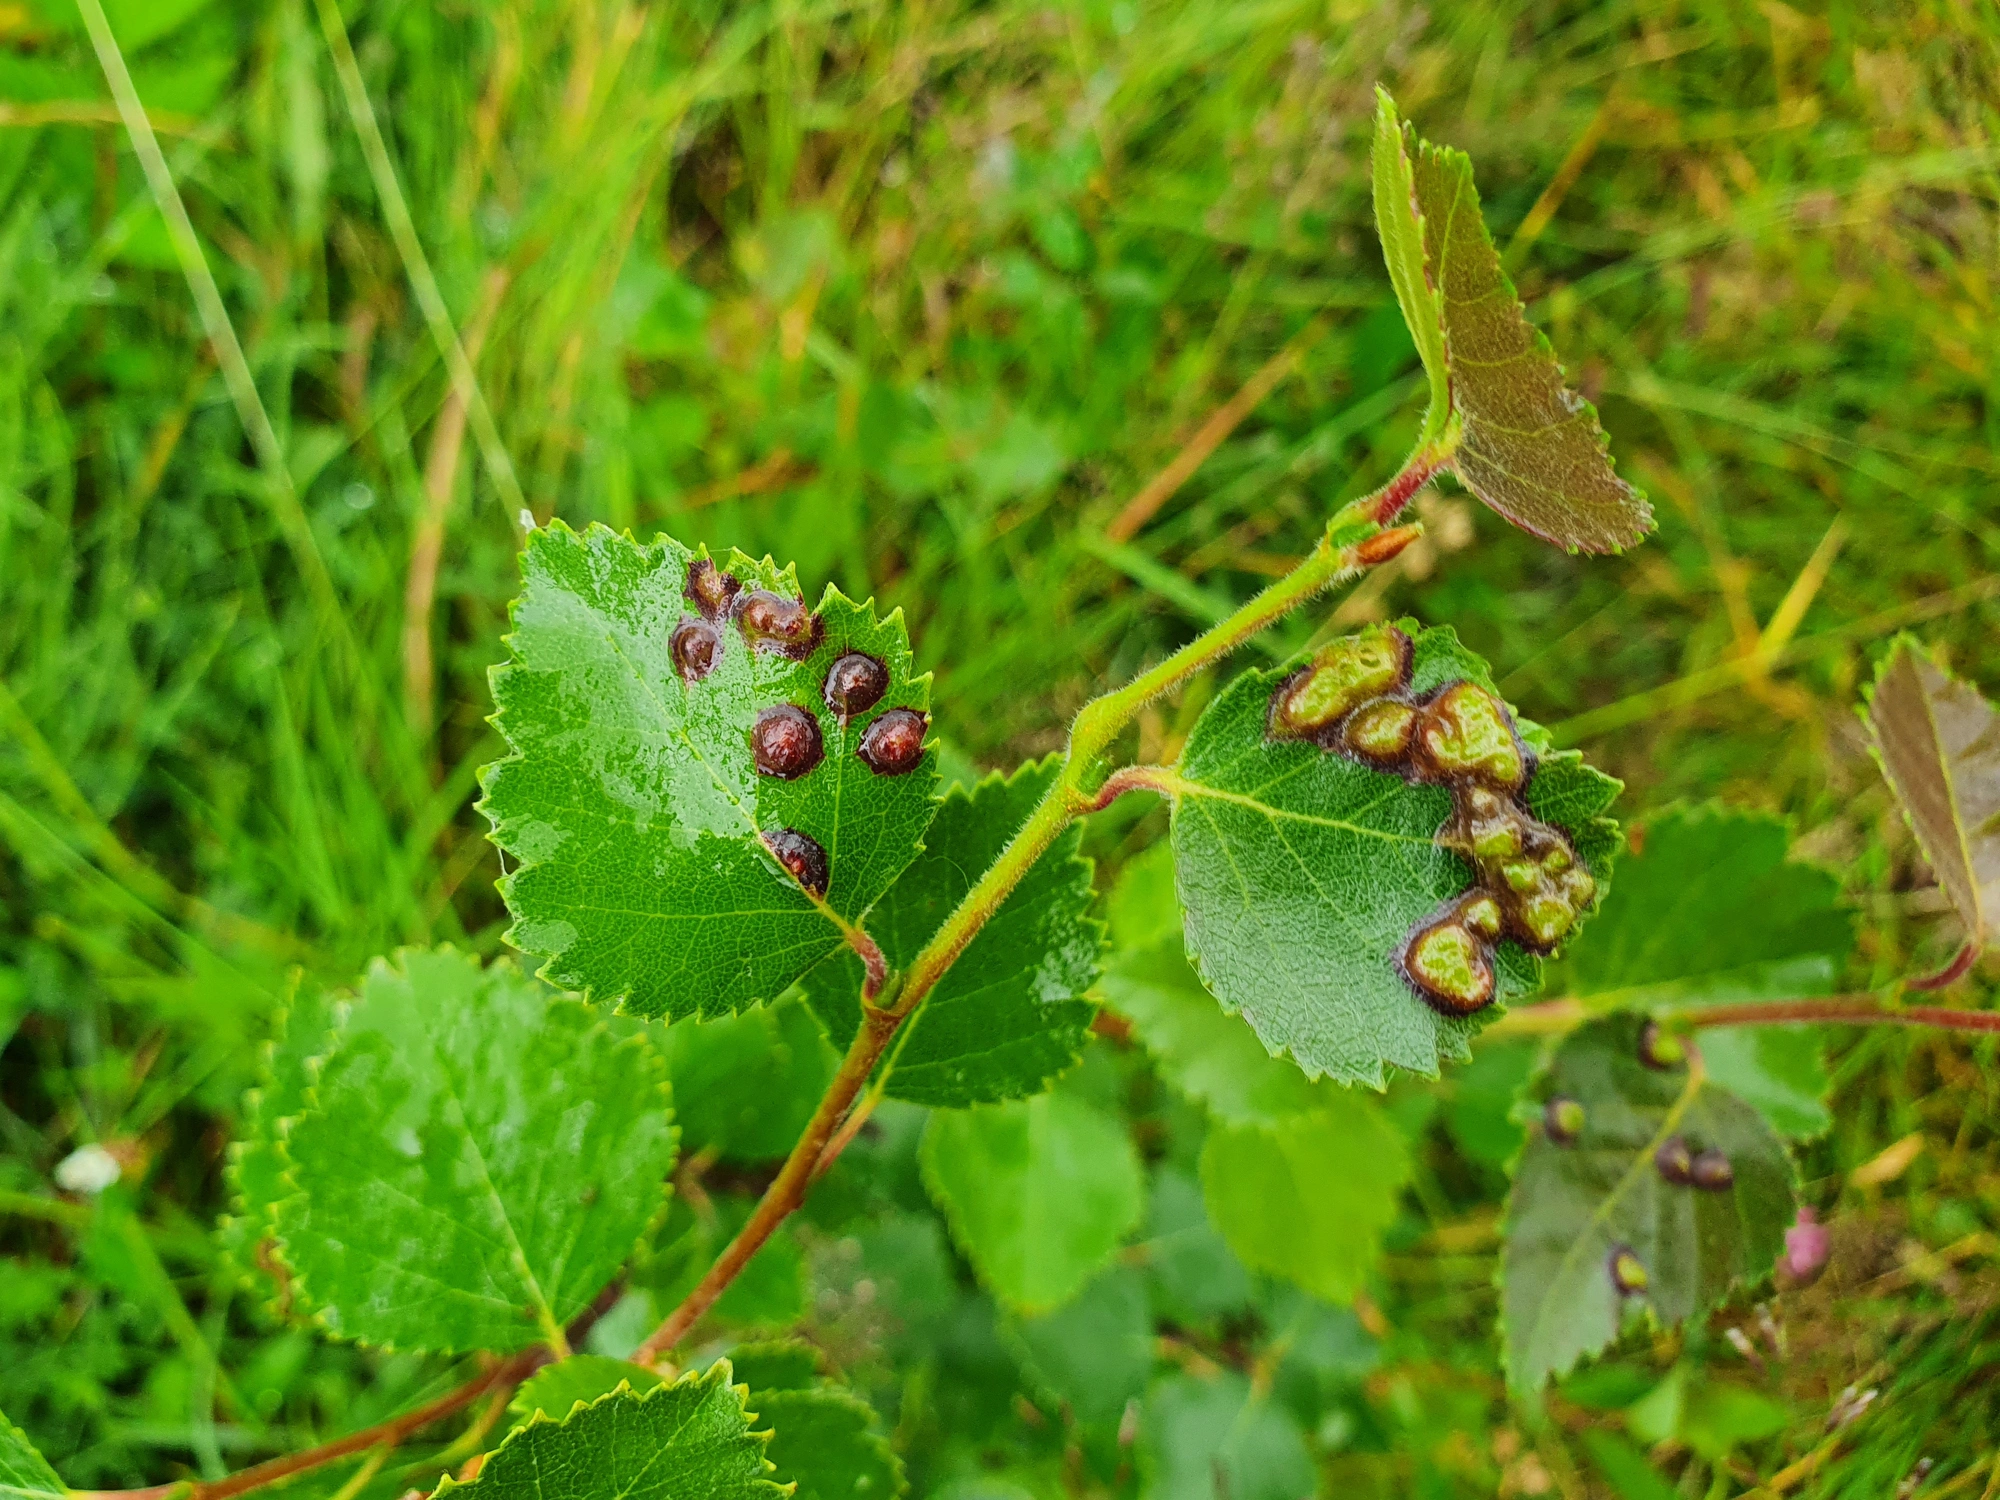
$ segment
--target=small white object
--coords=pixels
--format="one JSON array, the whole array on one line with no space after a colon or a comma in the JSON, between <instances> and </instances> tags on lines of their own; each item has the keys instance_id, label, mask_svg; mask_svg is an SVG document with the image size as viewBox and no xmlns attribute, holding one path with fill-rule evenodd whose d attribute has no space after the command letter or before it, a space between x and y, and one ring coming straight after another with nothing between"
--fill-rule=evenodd
<instances>
[{"instance_id":1,"label":"small white object","mask_svg":"<svg viewBox=\"0 0 2000 1500\"><path fill-rule=\"evenodd\" d=\"M98 1195L118 1181L122 1174L121 1166L115 1157L101 1145L89 1144L78 1149L62 1160L54 1169L54 1181L65 1192L93 1196Z\"/></svg>"},{"instance_id":2,"label":"small white object","mask_svg":"<svg viewBox=\"0 0 2000 1500\"><path fill-rule=\"evenodd\" d=\"M531 532L536 529L535 517L529 508L524 507L520 510L518 518L520 527L523 531Z\"/></svg>"}]
</instances>

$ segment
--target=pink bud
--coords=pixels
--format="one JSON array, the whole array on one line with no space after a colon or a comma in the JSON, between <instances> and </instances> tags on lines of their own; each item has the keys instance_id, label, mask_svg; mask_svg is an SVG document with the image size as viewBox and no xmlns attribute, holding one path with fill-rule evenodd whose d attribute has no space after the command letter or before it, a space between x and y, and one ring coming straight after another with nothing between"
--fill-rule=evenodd
<instances>
[{"instance_id":1,"label":"pink bud","mask_svg":"<svg viewBox=\"0 0 2000 1500\"><path fill-rule=\"evenodd\" d=\"M1819 1223L1813 1208L1801 1206L1798 1210L1795 1224L1785 1231L1785 1250L1779 1259L1778 1272L1781 1280L1789 1286L1802 1287L1811 1284L1823 1270L1830 1254L1831 1238L1828 1229Z\"/></svg>"}]
</instances>

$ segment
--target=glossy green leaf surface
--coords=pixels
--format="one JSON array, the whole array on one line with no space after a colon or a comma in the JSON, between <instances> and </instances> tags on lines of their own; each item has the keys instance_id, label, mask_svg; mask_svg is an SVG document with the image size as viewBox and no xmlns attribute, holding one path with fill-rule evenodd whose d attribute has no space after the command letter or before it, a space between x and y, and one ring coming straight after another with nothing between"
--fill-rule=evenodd
<instances>
[{"instance_id":1,"label":"glossy green leaf surface","mask_svg":"<svg viewBox=\"0 0 2000 1500\"><path fill-rule=\"evenodd\" d=\"M1594 919L1588 939L1551 970L1549 987L1598 1008L1781 1000L1834 993L1853 943L1851 916L1841 907L1839 881L1828 872L1790 860L1788 828L1777 819L1709 806L1672 811L1645 824L1620 860L1617 882ZM1815 1136L1831 1123L1823 1101L1828 1085L1817 1027L1766 1026L1703 1029L1700 1039L1710 1079L1755 1106L1785 1135Z\"/></svg>"},{"instance_id":2,"label":"glossy green leaf surface","mask_svg":"<svg viewBox=\"0 0 2000 1500\"><path fill-rule=\"evenodd\" d=\"M1242 674L1208 707L1190 735L1173 782L1172 838L1187 944L1204 982L1226 1010L1244 1015L1268 1050L1289 1055L1307 1074L1382 1087L1390 1067L1436 1078L1441 1059L1464 1060L1470 1037L1499 1006L1469 1017L1448 1016L1423 1001L1398 970L1395 957L1411 931L1472 885L1471 867L1435 840L1452 807L1443 787L1414 784L1300 740L1273 740L1266 731L1270 695L1290 669ZM1615 825L1603 818L1620 784L1584 765L1577 753L1542 751L1525 796L1533 815L1567 830L1602 891L1619 838ZM1454 680L1492 687L1485 665L1446 628L1422 629L1404 622L1415 643L1410 690L1419 695ZM1509 941L1497 948L1495 997L1504 1004L1531 996L1540 985L1540 962ZM1534 726L1522 725L1523 738L1536 749Z\"/></svg>"},{"instance_id":3,"label":"glossy green leaf surface","mask_svg":"<svg viewBox=\"0 0 2000 1500\"><path fill-rule=\"evenodd\" d=\"M725 1360L709 1370L642 1393L620 1389L558 1420L539 1414L514 1431L485 1460L476 1477L466 1484L446 1478L435 1492L439 1497L464 1492L467 1500L755 1500L782 1500L788 1491L773 1480L766 1456L767 1432L754 1430L741 1387L730 1384L730 1367Z\"/></svg>"},{"instance_id":4,"label":"glossy green leaf surface","mask_svg":"<svg viewBox=\"0 0 2000 1500\"><path fill-rule=\"evenodd\" d=\"M1074 1296L1111 1255L1143 1215L1144 1179L1139 1159L1121 1121L1062 1091L1016 1101L934 1114L925 1129L920 1153L924 1185L945 1215L956 1243L994 1295L1010 1308L1031 1315L1053 1309Z\"/></svg>"},{"instance_id":5,"label":"glossy green leaf surface","mask_svg":"<svg viewBox=\"0 0 2000 1500\"><path fill-rule=\"evenodd\" d=\"M1379 95L1375 150L1377 218L1398 297L1432 378L1433 406L1425 438L1445 430L1436 403L1439 353L1458 432L1448 466L1482 501L1517 526L1571 551L1614 552L1638 542L1652 526L1652 513L1643 495L1615 473L1595 408L1566 385L1562 369L1545 337L1528 320L1484 222L1470 160L1463 153L1419 140L1384 95ZM1418 285L1412 241L1421 236L1424 282ZM1433 328L1441 315L1441 349Z\"/></svg>"},{"instance_id":6,"label":"glossy green leaf surface","mask_svg":"<svg viewBox=\"0 0 2000 1500\"><path fill-rule=\"evenodd\" d=\"M1966 943L1981 948L2000 933L2000 714L1973 688L1948 674L1910 640L1899 640L1877 675L1865 712L1875 754L1926 857L1959 918Z\"/></svg>"},{"instance_id":7,"label":"glossy green leaf surface","mask_svg":"<svg viewBox=\"0 0 2000 1500\"><path fill-rule=\"evenodd\" d=\"M888 1095L927 1105L953 1107L1033 1095L1076 1061L1096 1008L1083 996L1096 976L1102 928L1091 916L1091 864L1077 855L1083 829L1074 825L1036 862L899 1033L883 1066ZM970 790L955 786L940 804L921 853L870 914L868 927L892 968L906 967L1013 836L1061 769L1058 756L1020 767L1011 777L989 776ZM841 952L808 976L807 992L839 1046L850 1042L858 1026L863 966L851 952Z\"/></svg>"},{"instance_id":8,"label":"glossy green leaf surface","mask_svg":"<svg viewBox=\"0 0 2000 1500\"><path fill-rule=\"evenodd\" d=\"M484 969L469 955L410 949L371 967L328 1053L315 1063L309 1107L283 1138L291 1192L275 1208L281 1255L293 1272L296 1303L336 1335L388 1347L459 1351L515 1349L548 1337L590 1305L662 1212L676 1147L664 1064L643 1034L618 1039L600 1017L578 1001L556 998L504 960Z\"/></svg>"},{"instance_id":9,"label":"glossy green leaf surface","mask_svg":"<svg viewBox=\"0 0 2000 1500\"><path fill-rule=\"evenodd\" d=\"M0 1413L0 1496L8 1500L56 1500L67 1493L59 1477L22 1431L11 1423L4 1413Z\"/></svg>"},{"instance_id":10,"label":"glossy green leaf surface","mask_svg":"<svg viewBox=\"0 0 2000 1500\"><path fill-rule=\"evenodd\" d=\"M1586 1025L1564 1041L1530 1095L1539 1104L1559 1095L1582 1106L1582 1125L1573 1142L1559 1143L1539 1124L1532 1127L1517 1168L1506 1219L1502 1274L1503 1340L1510 1384L1529 1392L1608 1344L1641 1305L1666 1324L1678 1324L1709 1308L1733 1285L1769 1275L1794 1212L1795 1174L1782 1142L1754 1108L1704 1078L1698 1064L1653 1068L1640 1059L1641 1018L1618 1014ZM1655 1155L1674 1136L1695 1153L1718 1150L1727 1161L1732 1180L1720 1187L1669 1179ZM1621 1251L1630 1255L1644 1281L1620 1291L1612 1264Z\"/></svg>"},{"instance_id":11,"label":"glossy green leaf surface","mask_svg":"<svg viewBox=\"0 0 2000 1500\"><path fill-rule=\"evenodd\" d=\"M1327 1088L1327 1096L1314 1110L1267 1125L1214 1122L1201 1150L1200 1171L1210 1218L1238 1258L1249 1268L1280 1276L1333 1303L1350 1303L1373 1264L1383 1231L1395 1220L1400 1192L1411 1174L1411 1160L1401 1138L1373 1097Z\"/></svg>"},{"instance_id":12,"label":"glossy green leaf surface","mask_svg":"<svg viewBox=\"0 0 2000 1500\"><path fill-rule=\"evenodd\" d=\"M545 960L543 976L571 990L651 1016L719 1015L775 996L843 943L843 923L857 923L915 855L933 812L934 752L901 774L879 774L858 752L868 729L893 709L926 710L929 677L915 678L900 612L882 620L829 587L817 607L818 642L802 660L753 645L728 617L717 622L718 656L705 677L684 679L669 648L677 627L699 616L685 592L696 555L665 536L646 546L596 525L579 535L558 522L534 532L522 556L523 592L514 607L509 661L494 670L495 721L514 753L485 771L483 804L496 843L514 863L501 887L515 918L509 940ZM788 705L812 717L822 755L793 779L759 771L751 741L760 713ZM887 670L884 696L844 722L824 697L829 668L846 653L867 654ZM825 859L823 896L782 866L763 837L786 831L811 839ZM744 588L798 598L793 575L735 553L719 565Z\"/></svg>"}]
</instances>

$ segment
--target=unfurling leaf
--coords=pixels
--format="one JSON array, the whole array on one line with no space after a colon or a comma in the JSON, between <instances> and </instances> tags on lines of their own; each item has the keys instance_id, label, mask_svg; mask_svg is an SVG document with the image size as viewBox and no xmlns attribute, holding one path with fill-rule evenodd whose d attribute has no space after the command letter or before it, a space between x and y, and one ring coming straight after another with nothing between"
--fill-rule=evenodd
<instances>
[{"instance_id":1,"label":"unfurling leaf","mask_svg":"<svg viewBox=\"0 0 2000 1500\"><path fill-rule=\"evenodd\" d=\"M505 1351L550 1338L591 1303L662 1213L675 1150L664 1064L643 1034L620 1039L586 1005L552 996L504 960L484 969L469 955L410 949L372 966L326 1054L313 1065L309 1106L282 1137L292 1192L274 1207L281 1256L293 1272L296 1303L338 1336L401 1349Z\"/></svg>"},{"instance_id":2,"label":"unfurling leaf","mask_svg":"<svg viewBox=\"0 0 2000 1500\"><path fill-rule=\"evenodd\" d=\"M1877 758L1924 853L1964 929L1966 943L1977 951L2000 937L2000 714L1968 685L1950 676L1909 640L1899 638L1879 673L1865 712Z\"/></svg>"},{"instance_id":3,"label":"unfurling leaf","mask_svg":"<svg viewBox=\"0 0 2000 1500\"><path fill-rule=\"evenodd\" d=\"M435 1492L438 1497L463 1494L465 1500L659 1500L783 1500L787 1489L772 1480L766 1454L769 1432L753 1431L742 1388L731 1384L729 1363L725 1360L704 1373L638 1393L624 1385L559 1419L538 1414L509 1434L468 1483L445 1479Z\"/></svg>"},{"instance_id":4,"label":"unfurling leaf","mask_svg":"<svg viewBox=\"0 0 2000 1500\"><path fill-rule=\"evenodd\" d=\"M1531 1094L1546 1116L1553 1100L1575 1103L1574 1130L1535 1125L1522 1152L1509 1201L1502 1269L1504 1343L1509 1382L1527 1394L1616 1338L1628 1315L1644 1306L1664 1324L1678 1324L1710 1308L1734 1284L1756 1282L1771 1273L1793 1215L1795 1178L1783 1145L1755 1109L1706 1078L1698 1049L1685 1048L1678 1063L1669 1050L1644 1046L1649 1021L1622 1014L1589 1023L1564 1041Z\"/></svg>"},{"instance_id":5,"label":"unfurling leaf","mask_svg":"<svg viewBox=\"0 0 2000 1500\"><path fill-rule=\"evenodd\" d=\"M501 884L515 920L510 941L547 960L542 974L563 986L648 1016L720 1015L775 996L833 951L915 855L933 811L934 754L923 748L929 677L914 677L900 611L884 620L830 588L808 613L791 572L734 553L719 566L663 536L647 547L597 526L579 535L558 522L533 534L523 555L524 591L514 607L510 662L494 670L495 720L514 753L485 771L483 804L495 843L518 864Z\"/></svg>"},{"instance_id":6,"label":"unfurling leaf","mask_svg":"<svg viewBox=\"0 0 2000 1500\"><path fill-rule=\"evenodd\" d=\"M1444 628L1423 630L1404 622L1412 640L1393 673L1360 672L1352 692L1321 690L1320 673L1341 677L1352 664L1339 641L1290 669L1241 675L1203 712L1166 787L1173 799L1172 837L1188 946L1208 987L1227 1010L1246 1017L1268 1051L1287 1053L1309 1075L1382 1086L1389 1066L1436 1078L1441 1058L1461 1059L1492 1004L1530 996L1540 983L1539 952L1565 941L1606 882L1619 835L1603 815L1620 787L1569 752L1549 752L1532 726L1517 726L1494 694L1485 665ZM1384 721L1408 712L1398 736L1375 734ZM1442 935L1444 952L1422 949L1419 940Z\"/></svg>"},{"instance_id":7,"label":"unfurling leaf","mask_svg":"<svg viewBox=\"0 0 2000 1500\"><path fill-rule=\"evenodd\" d=\"M920 1155L924 1184L944 1213L956 1243L994 1295L1011 1309L1031 1315L1055 1308L1074 1296L1107 1260L1143 1215L1144 1175L1122 1121L1057 1090L1014 1102L932 1114L923 1137Z\"/></svg>"},{"instance_id":8,"label":"unfurling leaf","mask_svg":"<svg viewBox=\"0 0 2000 1500\"><path fill-rule=\"evenodd\" d=\"M1389 95L1379 92L1373 166L1378 229L1397 296L1430 376L1432 394L1421 443L1435 447L1453 473L1486 504L1517 526L1571 551L1614 552L1638 542L1652 526L1652 513L1642 494L1615 473L1594 407L1564 383L1563 371L1546 339L1529 323L1484 222L1469 160L1463 153L1422 141L1399 120Z\"/></svg>"},{"instance_id":9,"label":"unfurling leaf","mask_svg":"<svg viewBox=\"0 0 2000 1500\"><path fill-rule=\"evenodd\" d=\"M1073 825L1032 867L903 1027L882 1067L888 1095L934 1106L954 1107L1033 1095L1077 1060L1096 1008L1083 997L1096 975L1102 929L1091 917L1091 864L1077 855L1082 829ZM921 853L870 913L868 927L893 970L906 967L1018 830L1060 770L1060 757L1051 757L1004 778L995 773L970 790L954 787L939 806ZM838 1045L847 1046L859 1026L862 965L850 952L823 962L807 979L807 993Z\"/></svg>"},{"instance_id":10,"label":"unfurling leaf","mask_svg":"<svg viewBox=\"0 0 2000 1500\"><path fill-rule=\"evenodd\" d=\"M59 1477L22 1431L11 1423L4 1413L0 1413L0 1500L64 1500L68 1492Z\"/></svg>"},{"instance_id":11,"label":"unfurling leaf","mask_svg":"<svg viewBox=\"0 0 2000 1500\"><path fill-rule=\"evenodd\" d=\"M1852 945L1851 919L1840 903L1839 881L1824 871L1789 860L1787 827L1776 819L1712 806L1674 811L1650 822L1619 862L1618 880L1592 923L1589 940L1551 969L1550 990L1578 998L1591 1010L1790 999L1830 994L1836 988ZM1801 1138L1817 1135L1831 1123L1823 1101L1828 1085L1817 1027L1748 1026L1704 1029L1700 1041L1709 1079L1758 1108L1780 1133Z\"/></svg>"}]
</instances>

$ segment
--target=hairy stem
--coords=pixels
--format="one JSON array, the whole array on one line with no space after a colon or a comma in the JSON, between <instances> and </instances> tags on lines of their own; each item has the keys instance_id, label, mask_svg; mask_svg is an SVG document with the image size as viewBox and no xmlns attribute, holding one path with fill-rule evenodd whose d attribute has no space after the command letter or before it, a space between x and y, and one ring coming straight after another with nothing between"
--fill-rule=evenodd
<instances>
[{"instance_id":1,"label":"hairy stem","mask_svg":"<svg viewBox=\"0 0 2000 1500\"><path fill-rule=\"evenodd\" d=\"M1337 514L1316 549L1298 568L1131 683L1084 706L1073 726L1061 773L1018 832L911 963L887 1004L871 1005L872 992L864 992L862 1025L810 1122L750 1218L701 1281L634 1353L634 1360L650 1364L676 1346L786 1218L800 1206L813 1180L827 1169L860 1128L849 1113L899 1026L915 1011L1042 854L1072 821L1106 804L1100 799L1109 788L1089 785L1104 751L1147 703L1233 651L1337 581L1391 560L1421 533L1414 525L1384 532L1377 515L1393 515L1435 470L1440 459L1427 451L1416 456L1388 486ZM1128 779L1119 790L1146 783Z\"/></svg>"}]
</instances>

